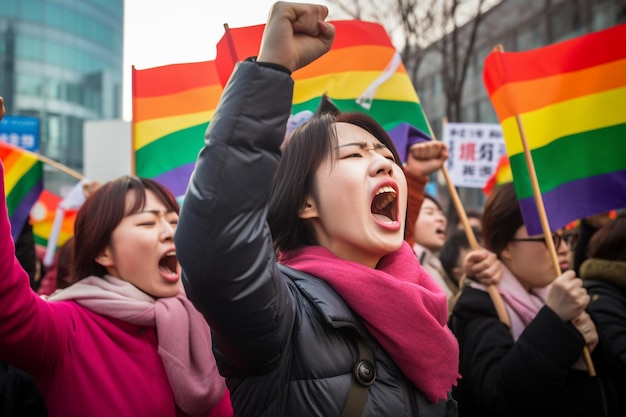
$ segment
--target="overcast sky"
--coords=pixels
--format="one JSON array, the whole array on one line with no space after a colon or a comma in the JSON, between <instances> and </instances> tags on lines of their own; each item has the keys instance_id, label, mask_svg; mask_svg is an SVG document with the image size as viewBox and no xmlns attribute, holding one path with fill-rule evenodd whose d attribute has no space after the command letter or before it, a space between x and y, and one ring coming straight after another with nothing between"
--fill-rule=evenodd
<instances>
[{"instance_id":1,"label":"overcast sky","mask_svg":"<svg viewBox=\"0 0 626 417\"><path fill-rule=\"evenodd\" d=\"M131 120L131 66L141 69L170 64L210 60L215 58L215 46L223 34L225 22L231 27L246 26L265 23L270 8L275 0L125 0L124 49L124 86L123 119ZM313 2L320 4L329 4L322 0Z\"/></svg>"}]
</instances>

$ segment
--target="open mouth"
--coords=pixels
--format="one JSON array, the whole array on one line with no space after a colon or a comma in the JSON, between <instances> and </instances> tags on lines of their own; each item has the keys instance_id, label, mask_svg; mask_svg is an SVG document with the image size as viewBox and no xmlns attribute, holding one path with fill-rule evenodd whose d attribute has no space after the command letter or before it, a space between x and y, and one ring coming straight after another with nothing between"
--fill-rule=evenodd
<instances>
[{"instance_id":1,"label":"open mouth","mask_svg":"<svg viewBox=\"0 0 626 417\"><path fill-rule=\"evenodd\" d=\"M390 186L382 186L377 192L371 204L371 212L376 219L382 222L397 222L397 192Z\"/></svg>"},{"instance_id":2,"label":"open mouth","mask_svg":"<svg viewBox=\"0 0 626 417\"><path fill-rule=\"evenodd\" d=\"M175 251L170 251L165 254L159 261L159 269L163 272L167 274L176 274L178 262L177 257Z\"/></svg>"}]
</instances>

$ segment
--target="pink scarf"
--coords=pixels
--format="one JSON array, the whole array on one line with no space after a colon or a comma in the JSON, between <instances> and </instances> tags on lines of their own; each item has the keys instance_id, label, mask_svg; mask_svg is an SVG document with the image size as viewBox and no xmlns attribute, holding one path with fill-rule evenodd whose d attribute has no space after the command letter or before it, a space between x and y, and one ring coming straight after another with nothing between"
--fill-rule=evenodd
<instances>
[{"instance_id":1,"label":"pink scarf","mask_svg":"<svg viewBox=\"0 0 626 417\"><path fill-rule=\"evenodd\" d=\"M177 405L188 416L206 416L209 412L222 398L226 389L225 381L219 374L212 352L210 330L201 314L195 309L182 290L176 297L154 299L126 281L110 276L102 278L91 276L83 279L69 287L52 295L48 301L73 300L90 310L96 313L140 326L157 326L158 351L162 361Z\"/></svg>"},{"instance_id":2,"label":"pink scarf","mask_svg":"<svg viewBox=\"0 0 626 417\"><path fill-rule=\"evenodd\" d=\"M502 264L503 272L502 278L498 286L498 290L504 300L511 324L511 332L515 341L517 341L520 335L528 324L532 321L546 302L549 286L541 288L533 288L530 293L524 289L516 277ZM471 286L486 292L487 290L485 286L474 281L468 281Z\"/></svg>"},{"instance_id":3,"label":"pink scarf","mask_svg":"<svg viewBox=\"0 0 626 417\"><path fill-rule=\"evenodd\" d=\"M286 253L280 260L284 264L317 277L328 283L359 316L365 325L404 373L433 404L447 398L447 394L460 376L458 372L459 353L457 340L447 326L447 302L445 294L421 266L409 245L405 242L399 250L382 258L376 270L358 263L341 259L322 246L310 246Z\"/></svg>"}]
</instances>

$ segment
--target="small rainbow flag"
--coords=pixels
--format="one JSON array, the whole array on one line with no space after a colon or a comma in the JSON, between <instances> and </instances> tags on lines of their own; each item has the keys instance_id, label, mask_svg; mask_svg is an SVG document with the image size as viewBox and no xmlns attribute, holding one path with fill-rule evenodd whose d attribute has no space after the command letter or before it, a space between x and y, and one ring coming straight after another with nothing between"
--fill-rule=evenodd
<instances>
[{"instance_id":1,"label":"small rainbow flag","mask_svg":"<svg viewBox=\"0 0 626 417\"><path fill-rule=\"evenodd\" d=\"M11 225L12 236L15 242L20 234L24 225L28 219L31 208L38 198L43 189L43 164L35 155L20 148L0 141L0 159L3 163L5 172L4 179L6 198L6 202Z\"/></svg>"},{"instance_id":2,"label":"small rainbow flag","mask_svg":"<svg viewBox=\"0 0 626 417\"><path fill-rule=\"evenodd\" d=\"M510 162L508 156L505 154L500 157L500 158L494 172L488 179L482 189L484 194L488 197L494 189L506 183L513 181L513 177L511 169Z\"/></svg>"},{"instance_id":3,"label":"small rainbow flag","mask_svg":"<svg viewBox=\"0 0 626 417\"><path fill-rule=\"evenodd\" d=\"M626 96L626 23L611 28L552 45L524 52L492 52L486 57L483 76L486 88L501 123L520 207L529 233L538 235L542 230L524 157L521 135L516 122L516 114L520 117L534 164L550 228L556 230L576 219L626 206L626 113L624 109Z\"/></svg>"},{"instance_id":4,"label":"small rainbow flag","mask_svg":"<svg viewBox=\"0 0 626 417\"><path fill-rule=\"evenodd\" d=\"M132 68L132 96L133 118L132 123L135 175L154 179L167 187L175 196L180 197L184 194L199 151L204 143L204 133L213 115L222 91L222 86L213 61L177 64L139 70Z\"/></svg>"},{"instance_id":5,"label":"small rainbow flag","mask_svg":"<svg viewBox=\"0 0 626 417\"><path fill-rule=\"evenodd\" d=\"M33 227L33 232L36 244L45 248L48 246L48 242L53 226L57 208L62 201L61 197L49 191L44 189L30 211L30 216ZM57 244L57 249L61 246L73 235L75 218L78 210L66 210L63 220Z\"/></svg>"},{"instance_id":6,"label":"small rainbow flag","mask_svg":"<svg viewBox=\"0 0 626 417\"><path fill-rule=\"evenodd\" d=\"M355 20L331 21L336 28L336 35L330 51L309 65L296 71L292 75L295 81L292 115L307 111L314 113L325 93L342 112L355 111L367 113L379 122L388 132L394 141L401 156L405 157L407 145L415 140L422 140L430 130L415 89L397 52L383 26L377 23ZM237 62L258 54L264 25L228 29L217 45L216 66L221 79L225 84Z\"/></svg>"}]
</instances>

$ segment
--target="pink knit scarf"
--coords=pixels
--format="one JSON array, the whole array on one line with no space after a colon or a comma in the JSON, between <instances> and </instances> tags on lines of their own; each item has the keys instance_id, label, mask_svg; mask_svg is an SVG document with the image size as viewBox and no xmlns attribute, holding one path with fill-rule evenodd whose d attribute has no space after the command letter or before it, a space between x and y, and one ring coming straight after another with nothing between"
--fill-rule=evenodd
<instances>
[{"instance_id":1,"label":"pink knit scarf","mask_svg":"<svg viewBox=\"0 0 626 417\"><path fill-rule=\"evenodd\" d=\"M421 266L409 245L405 242L399 250L382 258L377 268L373 269L358 263L341 259L322 246L311 246L285 253L280 260L284 264L317 277L328 283L360 317L367 328L407 376L432 403L447 398L447 394L460 376L458 372L459 352L457 340L446 324L447 318L447 300L443 291Z\"/></svg>"},{"instance_id":2,"label":"pink knit scarf","mask_svg":"<svg viewBox=\"0 0 626 417\"><path fill-rule=\"evenodd\" d=\"M91 276L83 279L69 287L52 295L48 301L72 300L96 313L140 326L157 326L158 351L164 366L177 405L187 416L206 416L209 412L223 397L226 387L224 379L219 375L212 351L210 330L201 314L195 309L182 290L176 297L154 299L126 281L110 276L102 278Z\"/></svg>"}]
</instances>

